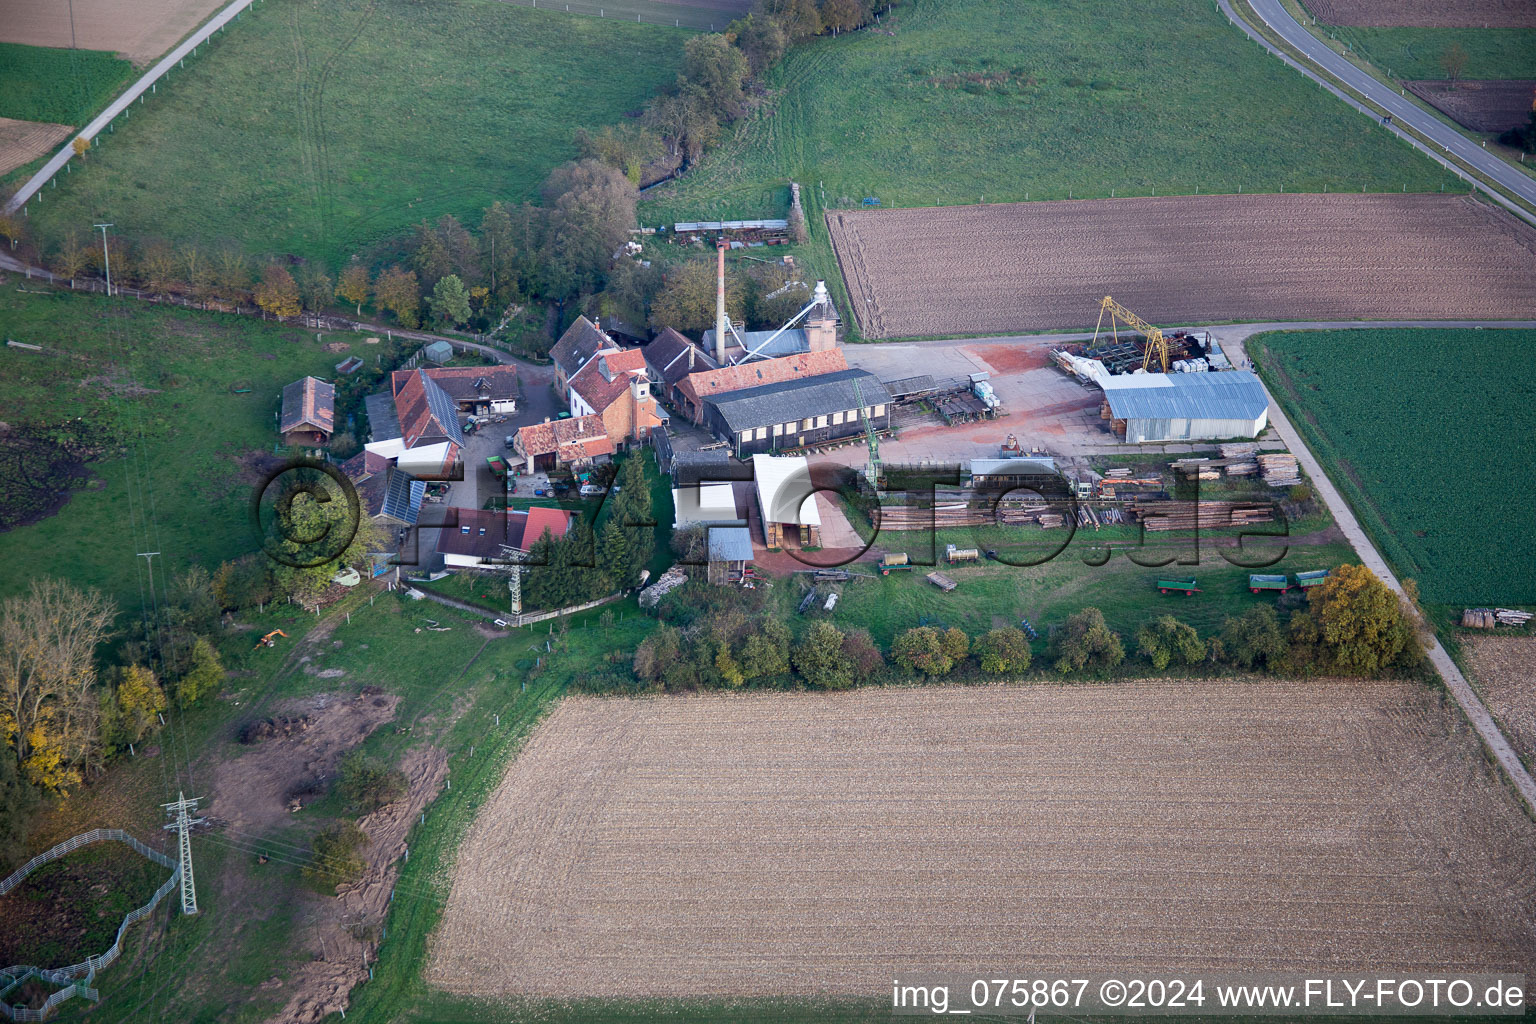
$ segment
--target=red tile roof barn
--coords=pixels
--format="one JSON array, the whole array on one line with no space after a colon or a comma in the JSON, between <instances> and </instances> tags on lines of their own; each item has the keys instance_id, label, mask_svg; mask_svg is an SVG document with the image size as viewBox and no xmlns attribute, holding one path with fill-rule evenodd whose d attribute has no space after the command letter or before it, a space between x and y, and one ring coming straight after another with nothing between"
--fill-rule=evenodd
<instances>
[{"instance_id":1,"label":"red tile roof barn","mask_svg":"<svg viewBox=\"0 0 1536 1024\"><path fill-rule=\"evenodd\" d=\"M840 348L814 352L804 352L773 359L758 360L691 374L678 387L680 392L698 404L718 394L795 379L809 378L848 369L847 363Z\"/></svg>"},{"instance_id":2,"label":"red tile roof barn","mask_svg":"<svg viewBox=\"0 0 1536 1024\"><path fill-rule=\"evenodd\" d=\"M593 415L556 420L522 427L517 434L517 449L525 456L537 456L555 453L558 461L566 462L581 458L614 453L614 447L606 432L600 415Z\"/></svg>"},{"instance_id":3,"label":"red tile roof barn","mask_svg":"<svg viewBox=\"0 0 1536 1024\"><path fill-rule=\"evenodd\" d=\"M410 378L418 373L423 373L437 384L457 402L488 401L502 401L516 398L518 393L517 370L514 366L479 366L475 367L450 367L422 368L418 370L395 371L391 378L392 391L397 397Z\"/></svg>"}]
</instances>

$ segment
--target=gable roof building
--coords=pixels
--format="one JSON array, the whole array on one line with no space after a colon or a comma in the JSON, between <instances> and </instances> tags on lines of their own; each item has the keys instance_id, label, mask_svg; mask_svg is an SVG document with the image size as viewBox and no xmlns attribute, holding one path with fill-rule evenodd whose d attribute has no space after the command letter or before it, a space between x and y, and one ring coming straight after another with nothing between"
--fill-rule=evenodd
<instances>
[{"instance_id":1,"label":"gable roof building","mask_svg":"<svg viewBox=\"0 0 1536 1024\"><path fill-rule=\"evenodd\" d=\"M588 415L579 417L553 420L520 428L514 437L514 451L526 459L528 472L565 466L584 466L601 457L613 455L615 448L607 433L600 415Z\"/></svg>"},{"instance_id":2,"label":"gable roof building","mask_svg":"<svg viewBox=\"0 0 1536 1024\"><path fill-rule=\"evenodd\" d=\"M678 402L677 385L690 374L718 368L718 364L708 352L671 327L665 329L643 349L646 367L662 398L671 402Z\"/></svg>"},{"instance_id":3,"label":"gable roof building","mask_svg":"<svg viewBox=\"0 0 1536 1024\"><path fill-rule=\"evenodd\" d=\"M598 326L584 316L579 316L550 350L549 354L554 366L556 387L563 400L568 397L570 379L600 350L618 347Z\"/></svg>"},{"instance_id":4,"label":"gable roof building","mask_svg":"<svg viewBox=\"0 0 1536 1024\"><path fill-rule=\"evenodd\" d=\"M513 552L527 552L547 529L555 539L565 536L576 514L565 510L539 507L523 511L510 511L458 508L453 510L457 517L457 526L442 526L436 549L448 566L466 568L508 563Z\"/></svg>"},{"instance_id":5,"label":"gable roof building","mask_svg":"<svg viewBox=\"0 0 1536 1024\"><path fill-rule=\"evenodd\" d=\"M652 429L661 425L665 420L651 391L643 353L640 349L608 349L596 353L569 381L569 400L573 416L597 415L602 418L605 431L618 448L634 441L643 441Z\"/></svg>"},{"instance_id":6,"label":"gable roof building","mask_svg":"<svg viewBox=\"0 0 1536 1024\"><path fill-rule=\"evenodd\" d=\"M305 377L284 387L281 396L281 411L279 419L279 428L288 444L326 444L334 432L334 410L335 390L333 385L313 377Z\"/></svg>"},{"instance_id":7,"label":"gable roof building","mask_svg":"<svg viewBox=\"0 0 1536 1024\"><path fill-rule=\"evenodd\" d=\"M875 431L889 430L891 405L888 391L871 372L860 369L847 369L806 379L794 379L725 393L706 402L706 422L717 437L729 442L737 459L783 449L806 448L864 434L866 415ZM860 415L860 395L863 401L864 416Z\"/></svg>"},{"instance_id":8,"label":"gable roof building","mask_svg":"<svg viewBox=\"0 0 1536 1024\"><path fill-rule=\"evenodd\" d=\"M1100 382L1113 429L1132 443L1173 440L1255 437L1267 427L1268 396L1257 376L1249 371L1234 370L1219 372L1162 374L1128 374L1104 377Z\"/></svg>"},{"instance_id":9,"label":"gable roof building","mask_svg":"<svg viewBox=\"0 0 1536 1024\"><path fill-rule=\"evenodd\" d=\"M471 412L515 412L515 401L518 396L518 373L514 366L481 366L477 367L439 367L393 372L391 379L392 391L397 397L412 375L424 374L452 398L460 410Z\"/></svg>"},{"instance_id":10,"label":"gable roof building","mask_svg":"<svg viewBox=\"0 0 1536 1024\"><path fill-rule=\"evenodd\" d=\"M689 374L676 387L686 415L696 424L704 421L706 403L723 394L764 385L799 379L806 379L849 369L841 350L835 348L814 352L802 352L778 358L752 361Z\"/></svg>"}]
</instances>

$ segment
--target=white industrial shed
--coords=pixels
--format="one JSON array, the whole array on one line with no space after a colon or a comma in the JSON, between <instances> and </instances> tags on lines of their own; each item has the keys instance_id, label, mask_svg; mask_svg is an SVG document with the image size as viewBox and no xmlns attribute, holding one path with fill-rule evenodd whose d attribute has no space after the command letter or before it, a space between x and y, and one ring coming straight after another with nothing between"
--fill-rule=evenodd
<instances>
[{"instance_id":1,"label":"white industrial shed","mask_svg":"<svg viewBox=\"0 0 1536 1024\"><path fill-rule=\"evenodd\" d=\"M1261 381L1250 371L1229 371L1216 373L1129 374L1105 377L1101 381L1109 414L1117 433L1123 422L1125 439L1130 443L1246 437L1255 437L1267 427L1268 398Z\"/></svg>"}]
</instances>

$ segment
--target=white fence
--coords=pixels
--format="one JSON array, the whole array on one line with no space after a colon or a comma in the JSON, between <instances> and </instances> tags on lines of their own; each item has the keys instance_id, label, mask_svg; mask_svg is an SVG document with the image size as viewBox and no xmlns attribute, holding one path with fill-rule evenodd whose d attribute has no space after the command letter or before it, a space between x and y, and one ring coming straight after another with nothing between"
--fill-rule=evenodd
<instances>
[{"instance_id":1,"label":"white fence","mask_svg":"<svg viewBox=\"0 0 1536 1024\"><path fill-rule=\"evenodd\" d=\"M87 845L104 841L122 842L146 858L172 870L172 875L155 893L148 903L128 913L124 918L109 949L68 967L45 969L25 965L9 967L0 972L0 982L8 986L33 976L61 987L50 995L41 1008L16 1007L0 999L0 1015L13 1021L43 1021L59 1005L78 994L95 1001L98 993L89 986L97 971L111 965L121 954L124 935L131 926L154 911L161 900L180 883L180 863L145 845L121 829L98 829L71 838L38 855L0 882L0 897L12 890L37 868Z\"/></svg>"}]
</instances>

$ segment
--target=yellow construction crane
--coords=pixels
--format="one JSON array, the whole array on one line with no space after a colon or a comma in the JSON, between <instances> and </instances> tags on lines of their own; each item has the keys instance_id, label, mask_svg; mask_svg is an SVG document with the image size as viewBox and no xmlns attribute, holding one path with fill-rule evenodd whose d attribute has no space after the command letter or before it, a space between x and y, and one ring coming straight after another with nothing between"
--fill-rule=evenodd
<instances>
[{"instance_id":1,"label":"yellow construction crane","mask_svg":"<svg viewBox=\"0 0 1536 1024\"><path fill-rule=\"evenodd\" d=\"M1109 296L1105 296L1101 304L1101 310L1092 345L1097 345L1104 317L1108 314L1111 321L1111 336L1118 343L1117 327L1120 322L1141 332L1147 338L1142 370L1149 370L1154 349L1161 363L1161 372L1168 373L1168 350L1166 340L1160 329L1147 323L1128 309L1116 302Z\"/></svg>"}]
</instances>

